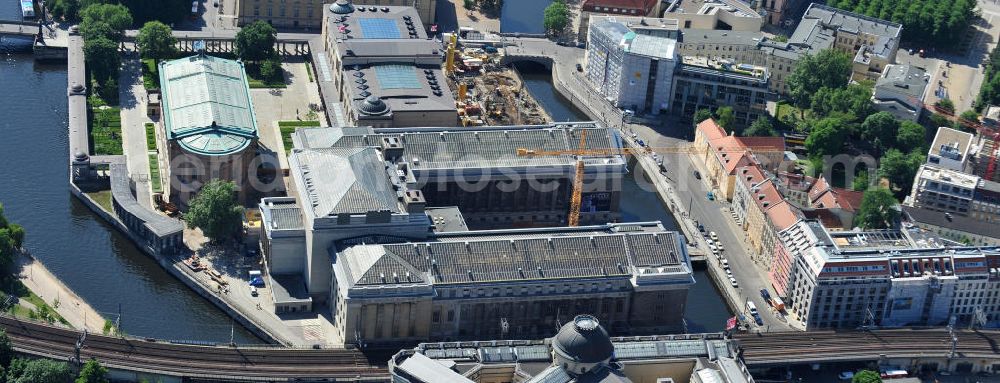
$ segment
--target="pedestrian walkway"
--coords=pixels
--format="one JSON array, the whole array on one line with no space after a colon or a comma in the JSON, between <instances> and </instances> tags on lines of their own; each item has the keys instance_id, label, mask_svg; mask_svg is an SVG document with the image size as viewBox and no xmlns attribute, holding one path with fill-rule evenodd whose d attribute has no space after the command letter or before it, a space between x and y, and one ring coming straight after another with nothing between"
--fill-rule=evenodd
<instances>
[{"instance_id":1,"label":"pedestrian walkway","mask_svg":"<svg viewBox=\"0 0 1000 383\"><path fill-rule=\"evenodd\" d=\"M119 77L119 100L120 108L123 150L126 157L130 176L136 185L135 190L137 200L141 206L151 209L153 208L150 185L150 163L149 150L156 152L156 148L147 148L145 123L153 121L146 114L147 95L143 83L141 72L141 61L135 56L129 56L123 59Z\"/></svg>"},{"instance_id":2,"label":"pedestrian walkway","mask_svg":"<svg viewBox=\"0 0 1000 383\"><path fill-rule=\"evenodd\" d=\"M21 271L19 276L22 283L52 307L76 329L86 329L92 332L100 333L103 329L105 319L85 301L67 287L40 262L29 255L22 255L18 261Z\"/></svg>"}]
</instances>

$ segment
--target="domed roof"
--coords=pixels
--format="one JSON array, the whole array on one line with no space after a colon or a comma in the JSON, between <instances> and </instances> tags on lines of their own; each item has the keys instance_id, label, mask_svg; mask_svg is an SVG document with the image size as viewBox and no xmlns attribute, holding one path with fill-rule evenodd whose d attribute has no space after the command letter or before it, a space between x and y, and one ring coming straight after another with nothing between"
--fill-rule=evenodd
<instances>
[{"instance_id":1,"label":"domed roof","mask_svg":"<svg viewBox=\"0 0 1000 383\"><path fill-rule=\"evenodd\" d=\"M330 10L334 13L339 14L348 14L353 13L355 9L353 5L350 0L338 0L330 6Z\"/></svg>"},{"instance_id":2,"label":"domed roof","mask_svg":"<svg viewBox=\"0 0 1000 383\"><path fill-rule=\"evenodd\" d=\"M386 113L389 111L389 107L380 99L374 95L369 95L365 100L360 103L359 107L359 111L367 115L381 115Z\"/></svg>"},{"instance_id":3,"label":"domed roof","mask_svg":"<svg viewBox=\"0 0 1000 383\"><path fill-rule=\"evenodd\" d=\"M76 150L74 154L74 159L78 161L84 161L88 159L89 157L87 154L79 150Z\"/></svg>"},{"instance_id":4,"label":"domed roof","mask_svg":"<svg viewBox=\"0 0 1000 383\"><path fill-rule=\"evenodd\" d=\"M578 315L571 321L562 326L558 334L553 338L552 345L557 352L564 357L580 363L599 363L611 359L614 352L614 348L609 336L596 318L589 315Z\"/></svg>"}]
</instances>

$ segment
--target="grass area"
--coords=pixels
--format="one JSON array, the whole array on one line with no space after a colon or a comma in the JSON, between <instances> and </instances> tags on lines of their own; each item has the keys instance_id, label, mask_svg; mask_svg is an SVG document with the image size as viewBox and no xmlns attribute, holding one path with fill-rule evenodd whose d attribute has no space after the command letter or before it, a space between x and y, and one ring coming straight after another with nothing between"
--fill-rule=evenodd
<instances>
[{"instance_id":1,"label":"grass area","mask_svg":"<svg viewBox=\"0 0 1000 383\"><path fill-rule=\"evenodd\" d=\"M280 72L270 78L263 78L260 72L260 65L256 63L246 63L245 67L248 78L248 84L250 88L286 88L287 86L284 81L283 71L278 71Z\"/></svg>"},{"instance_id":2,"label":"grass area","mask_svg":"<svg viewBox=\"0 0 1000 383\"><path fill-rule=\"evenodd\" d=\"M142 66L141 68L142 72L143 84L146 90L160 89L160 86L158 72L158 67L156 61L152 59L142 59Z\"/></svg>"},{"instance_id":3,"label":"grass area","mask_svg":"<svg viewBox=\"0 0 1000 383\"><path fill-rule=\"evenodd\" d=\"M119 155L123 154L120 109L115 107L106 107L102 109L100 106L91 105L91 112L92 118L90 128L91 139L93 146L93 152L98 155Z\"/></svg>"},{"instance_id":4,"label":"grass area","mask_svg":"<svg viewBox=\"0 0 1000 383\"><path fill-rule=\"evenodd\" d=\"M162 188L159 167L158 158L157 154L153 153L154 154L149 154L149 163L150 171L149 175L151 184L152 192L157 193L162 192Z\"/></svg>"},{"instance_id":5,"label":"grass area","mask_svg":"<svg viewBox=\"0 0 1000 383\"><path fill-rule=\"evenodd\" d=\"M147 150L152 153L157 153L157 146L155 132L155 125L150 122L145 123L145 127L147 146Z\"/></svg>"},{"instance_id":6,"label":"grass area","mask_svg":"<svg viewBox=\"0 0 1000 383\"><path fill-rule=\"evenodd\" d=\"M101 190L101 191L85 193L106 211L110 213L114 213L112 202L112 196L110 190Z\"/></svg>"},{"instance_id":7,"label":"grass area","mask_svg":"<svg viewBox=\"0 0 1000 383\"><path fill-rule=\"evenodd\" d=\"M305 120L303 121L279 121L278 124L283 144L287 153L289 153L293 147L291 135L296 129L301 127L304 128L320 127L321 125L320 121L310 120Z\"/></svg>"},{"instance_id":8,"label":"grass area","mask_svg":"<svg viewBox=\"0 0 1000 383\"><path fill-rule=\"evenodd\" d=\"M19 280L15 279L4 284L3 289L3 300L6 300L7 295L16 295L20 301L29 303L35 307L34 309L19 305L14 305L5 309L9 312L20 318L26 318L34 320L41 320L51 323L58 322L69 327L70 323L54 310L61 304L57 299L54 303L55 307L51 306L40 297L30 290Z\"/></svg>"},{"instance_id":9,"label":"grass area","mask_svg":"<svg viewBox=\"0 0 1000 383\"><path fill-rule=\"evenodd\" d=\"M315 82L314 79L314 75L313 75L311 63L307 61L304 64L306 68L306 72L310 83Z\"/></svg>"},{"instance_id":10,"label":"grass area","mask_svg":"<svg viewBox=\"0 0 1000 383\"><path fill-rule=\"evenodd\" d=\"M780 121L784 121L783 117L787 115L791 115L795 118L800 118L802 114L801 113L800 109L790 104L783 102L779 102L776 106L775 117Z\"/></svg>"}]
</instances>

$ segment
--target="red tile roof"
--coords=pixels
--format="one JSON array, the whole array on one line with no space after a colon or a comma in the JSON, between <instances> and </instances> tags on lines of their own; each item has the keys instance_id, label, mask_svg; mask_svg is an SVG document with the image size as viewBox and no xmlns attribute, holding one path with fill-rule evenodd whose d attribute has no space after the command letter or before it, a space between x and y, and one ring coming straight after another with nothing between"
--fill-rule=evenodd
<instances>
[{"instance_id":1,"label":"red tile roof","mask_svg":"<svg viewBox=\"0 0 1000 383\"><path fill-rule=\"evenodd\" d=\"M705 136L707 140L712 141L721 138L728 136L722 127L714 120L714 119L710 118L701 122L697 125L697 129Z\"/></svg>"},{"instance_id":2,"label":"red tile roof","mask_svg":"<svg viewBox=\"0 0 1000 383\"><path fill-rule=\"evenodd\" d=\"M768 209L766 213L771 223L778 232L787 229L800 220L799 210L795 208L785 201L783 200L769 209Z\"/></svg>"},{"instance_id":3,"label":"red tile roof","mask_svg":"<svg viewBox=\"0 0 1000 383\"><path fill-rule=\"evenodd\" d=\"M736 140L743 146L752 150L764 151L764 150L785 152L785 141L783 137L758 137L735 137Z\"/></svg>"}]
</instances>

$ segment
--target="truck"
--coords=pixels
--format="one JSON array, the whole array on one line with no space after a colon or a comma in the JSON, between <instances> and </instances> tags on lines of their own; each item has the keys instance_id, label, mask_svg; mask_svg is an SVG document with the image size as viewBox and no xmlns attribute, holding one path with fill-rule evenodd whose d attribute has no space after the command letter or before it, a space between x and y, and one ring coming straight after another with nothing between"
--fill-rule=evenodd
<instances>
[{"instance_id":1,"label":"truck","mask_svg":"<svg viewBox=\"0 0 1000 383\"><path fill-rule=\"evenodd\" d=\"M780 297L775 296L771 301L771 303L775 310L782 312L785 310L785 306L783 302Z\"/></svg>"}]
</instances>

